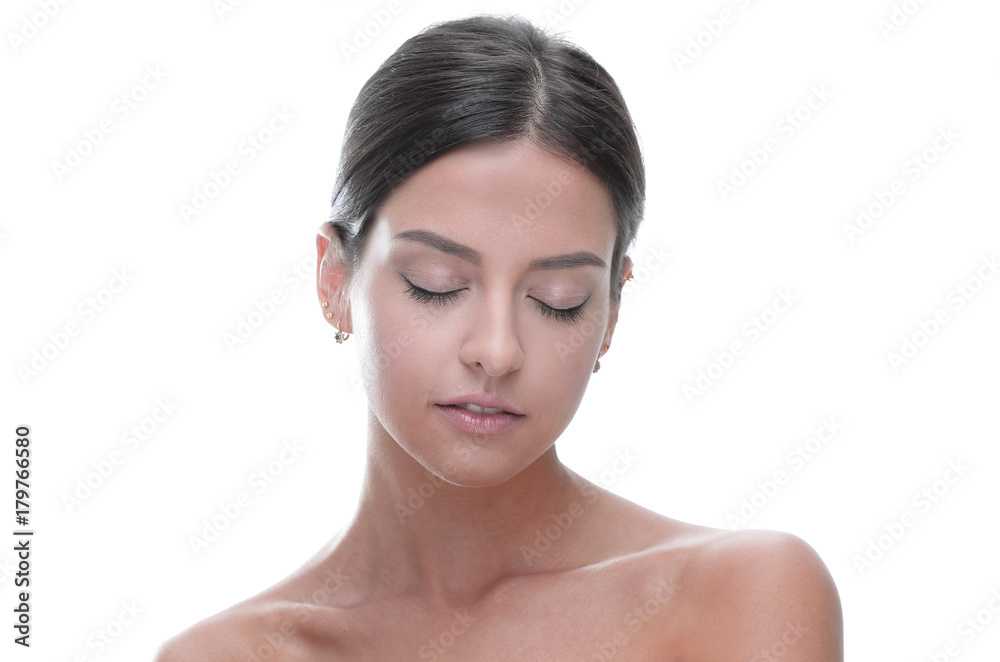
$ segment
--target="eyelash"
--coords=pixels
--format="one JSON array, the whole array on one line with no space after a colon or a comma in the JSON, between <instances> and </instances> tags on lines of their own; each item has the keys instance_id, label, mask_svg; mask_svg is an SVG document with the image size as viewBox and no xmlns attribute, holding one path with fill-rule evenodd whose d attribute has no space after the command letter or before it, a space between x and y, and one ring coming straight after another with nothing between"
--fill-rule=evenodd
<instances>
[{"instance_id":1,"label":"eyelash","mask_svg":"<svg viewBox=\"0 0 1000 662\"><path fill-rule=\"evenodd\" d=\"M444 305L455 299L462 290L454 290L446 292L437 292L424 289L415 285L403 275L403 279L409 286L407 292L414 300L424 303L431 303L439 305ZM536 299L532 299L545 317L567 323L575 323L583 317L583 307L589 299L589 295L584 302L572 308L566 309L554 308Z\"/></svg>"}]
</instances>

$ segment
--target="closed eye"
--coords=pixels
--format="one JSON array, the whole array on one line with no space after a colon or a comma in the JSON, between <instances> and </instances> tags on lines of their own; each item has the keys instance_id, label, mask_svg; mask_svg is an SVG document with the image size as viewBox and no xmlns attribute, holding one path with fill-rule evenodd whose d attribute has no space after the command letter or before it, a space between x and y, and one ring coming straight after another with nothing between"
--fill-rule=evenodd
<instances>
[{"instance_id":1,"label":"closed eye","mask_svg":"<svg viewBox=\"0 0 1000 662\"><path fill-rule=\"evenodd\" d=\"M586 300L580 304L572 308L562 309L552 307L536 299L533 299L541 312L548 318L554 318L560 321L572 323L578 321L583 315L583 307L590 298L589 295Z\"/></svg>"},{"instance_id":2,"label":"closed eye","mask_svg":"<svg viewBox=\"0 0 1000 662\"><path fill-rule=\"evenodd\" d=\"M422 288L415 285L404 276L400 274L409 286L406 291L412 299L425 303L433 303L443 305L451 301L458 296L462 289L443 292L433 291Z\"/></svg>"},{"instance_id":3,"label":"closed eye","mask_svg":"<svg viewBox=\"0 0 1000 662\"><path fill-rule=\"evenodd\" d=\"M438 291L428 290L415 285L401 273L400 275L407 284L406 293L413 299L420 302L440 305L444 305L454 300L465 288L448 291ZM583 316L583 307L589 300L589 296L582 303L571 308L564 309L552 307L539 300L531 297L538 309L546 318L568 323L578 322Z\"/></svg>"}]
</instances>

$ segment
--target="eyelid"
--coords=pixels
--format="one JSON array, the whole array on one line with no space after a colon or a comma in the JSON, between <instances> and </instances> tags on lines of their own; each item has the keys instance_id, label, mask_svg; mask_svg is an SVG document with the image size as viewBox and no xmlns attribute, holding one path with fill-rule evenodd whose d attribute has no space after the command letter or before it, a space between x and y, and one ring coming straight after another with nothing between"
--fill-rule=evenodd
<instances>
[{"instance_id":1,"label":"eyelid","mask_svg":"<svg viewBox=\"0 0 1000 662\"><path fill-rule=\"evenodd\" d=\"M422 302L443 305L451 301L467 288L459 288L454 290L444 291L429 290L416 285L403 273L399 272L400 277L409 285L406 291L413 299ZM592 296L588 295L584 301L577 305L570 308L556 308L534 297L529 297L546 318L554 318L567 323L573 323L579 321L584 314L582 309Z\"/></svg>"},{"instance_id":2,"label":"eyelid","mask_svg":"<svg viewBox=\"0 0 1000 662\"><path fill-rule=\"evenodd\" d=\"M578 321L582 317L583 313L582 309L589 299L590 295L581 303L574 307L562 309L553 307L539 300L532 297L538 307L547 318L555 317L561 321L572 322Z\"/></svg>"},{"instance_id":3,"label":"eyelid","mask_svg":"<svg viewBox=\"0 0 1000 662\"><path fill-rule=\"evenodd\" d=\"M589 293L579 304L570 305L566 305L571 301L577 298L581 293L574 293L569 295L561 292L557 293L542 292L538 293L528 293L529 298L534 299L555 310L567 310L580 307L586 303L590 298ZM555 303L550 303L553 299L564 304L559 306Z\"/></svg>"},{"instance_id":4,"label":"eyelid","mask_svg":"<svg viewBox=\"0 0 1000 662\"><path fill-rule=\"evenodd\" d=\"M397 273L409 284L424 290L443 293L463 289L465 279L459 276L455 276L451 271L440 272L436 270L432 270L425 273L421 268L416 270L410 270L412 276L416 276L413 280L401 271ZM414 280L418 281L439 283L434 287L427 285L417 285ZM454 283L453 289L440 289L448 286L440 284L441 283Z\"/></svg>"},{"instance_id":5,"label":"eyelid","mask_svg":"<svg viewBox=\"0 0 1000 662\"><path fill-rule=\"evenodd\" d=\"M402 272L398 273L409 286L406 292L416 301L435 303L442 305L454 299L464 288L447 291L435 291L420 287L411 282Z\"/></svg>"}]
</instances>

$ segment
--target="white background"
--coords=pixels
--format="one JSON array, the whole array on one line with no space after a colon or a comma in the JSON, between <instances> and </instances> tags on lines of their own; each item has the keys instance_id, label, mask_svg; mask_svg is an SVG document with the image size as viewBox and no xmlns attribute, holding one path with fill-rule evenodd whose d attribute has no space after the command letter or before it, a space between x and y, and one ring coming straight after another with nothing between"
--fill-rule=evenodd
<instances>
[{"instance_id":1,"label":"white background","mask_svg":"<svg viewBox=\"0 0 1000 662\"><path fill-rule=\"evenodd\" d=\"M979 613L985 624L970 642L955 626L986 607L1000 584L998 445L1000 279L977 281L977 269L1000 252L997 205L999 5L988 1L906 3L892 32L890 0L646 3L636 1L486 2L403 1L384 27L372 18L387 2L245 2L222 14L210 0L152 3L103 0L67 3L48 19L35 1L15 0L2 8L2 214L0 218L0 308L3 316L0 439L4 439L4 529L11 531L14 428L32 426L32 649L13 645L13 543L0 545L0 595L4 660L148 660L162 639L284 578L338 531L352 511L362 469L364 407L353 344L335 345L311 285L315 230L327 214L347 112L363 82L398 45L431 22L487 11L513 11L562 32L592 53L618 80L638 126L649 174L647 214L632 255L637 265L613 344L558 449L569 466L644 506L681 520L728 529L744 498L761 506L746 525L794 532L814 546L830 568L842 595L849 660L924 660L953 640L963 660L994 660L1000 650L1000 614ZM242 491L252 500L208 548L195 555L189 542ZM241 168L199 214L184 221L181 211L230 159ZM814 434L825 416L843 427L799 469L785 455ZM844 228L897 179L904 189L852 242ZM247 478L272 463L290 438L305 449L260 493ZM251 161L242 143L265 127L277 108L295 116ZM283 301L236 347L224 341L276 289ZM103 651L97 637L132 601L142 613ZM756 172L724 199L718 187L740 165ZM901 366L888 359L914 333L921 347ZM83 143L83 163L60 176L53 167ZM745 349L725 370L710 365L736 340ZM716 377L701 396L684 396L701 369ZM781 315L766 312L781 289L798 299ZM770 138L777 147L760 167L743 163ZM948 318L929 338L916 332L940 308ZM755 494L778 470L788 478L769 498ZM367 27L375 35L349 58L342 49ZM640 458L620 475L610 471L617 451ZM756 315L772 322L756 341L743 329ZM897 540L881 536L908 512L914 517ZM74 506L67 501L87 479L100 485ZM942 482L950 461L969 467L952 485ZM89 150L86 140L103 121L113 129ZM935 486L940 494L928 510L914 496ZM123 434L146 421L142 443L123 442ZM120 462L106 478L96 472L115 450ZM797 111L802 122L790 136L781 118ZM176 409L153 425L158 398ZM935 161L912 179L913 155ZM977 288L959 309L954 287ZM934 150L935 135L950 128L954 139ZM881 558L865 569L857 561L878 548ZM105 300L101 312L85 312L91 297ZM123 272L128 286L105 290ZM121 94L136 105L124 117Z\"/></svg>"}]
</instances>

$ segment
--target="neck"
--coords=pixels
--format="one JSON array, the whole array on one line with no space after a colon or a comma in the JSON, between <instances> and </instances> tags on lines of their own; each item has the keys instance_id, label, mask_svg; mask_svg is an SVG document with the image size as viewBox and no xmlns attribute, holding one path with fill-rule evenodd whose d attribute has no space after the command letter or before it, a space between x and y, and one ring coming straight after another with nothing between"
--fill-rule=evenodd
<instances>
[{"instance_id":1,"label":"neck","mask_svg":"<svg viewBox=\"0 0 1000 662\"><path fill-rule=\"evenodd\" d=\"M546 572L582 565L577 542L583 540L585 516L598 496L596 488L563 465L557 456L554 446L511 479L495 486L471 488L453 485L430 473L403 450L371 415L365 477L357 514L341 538L341 546L352 561L352 572L363 579L368 591L412 595L430 604L450 606L475 602L505 577Z\"/></svg>"}]
</instances>

